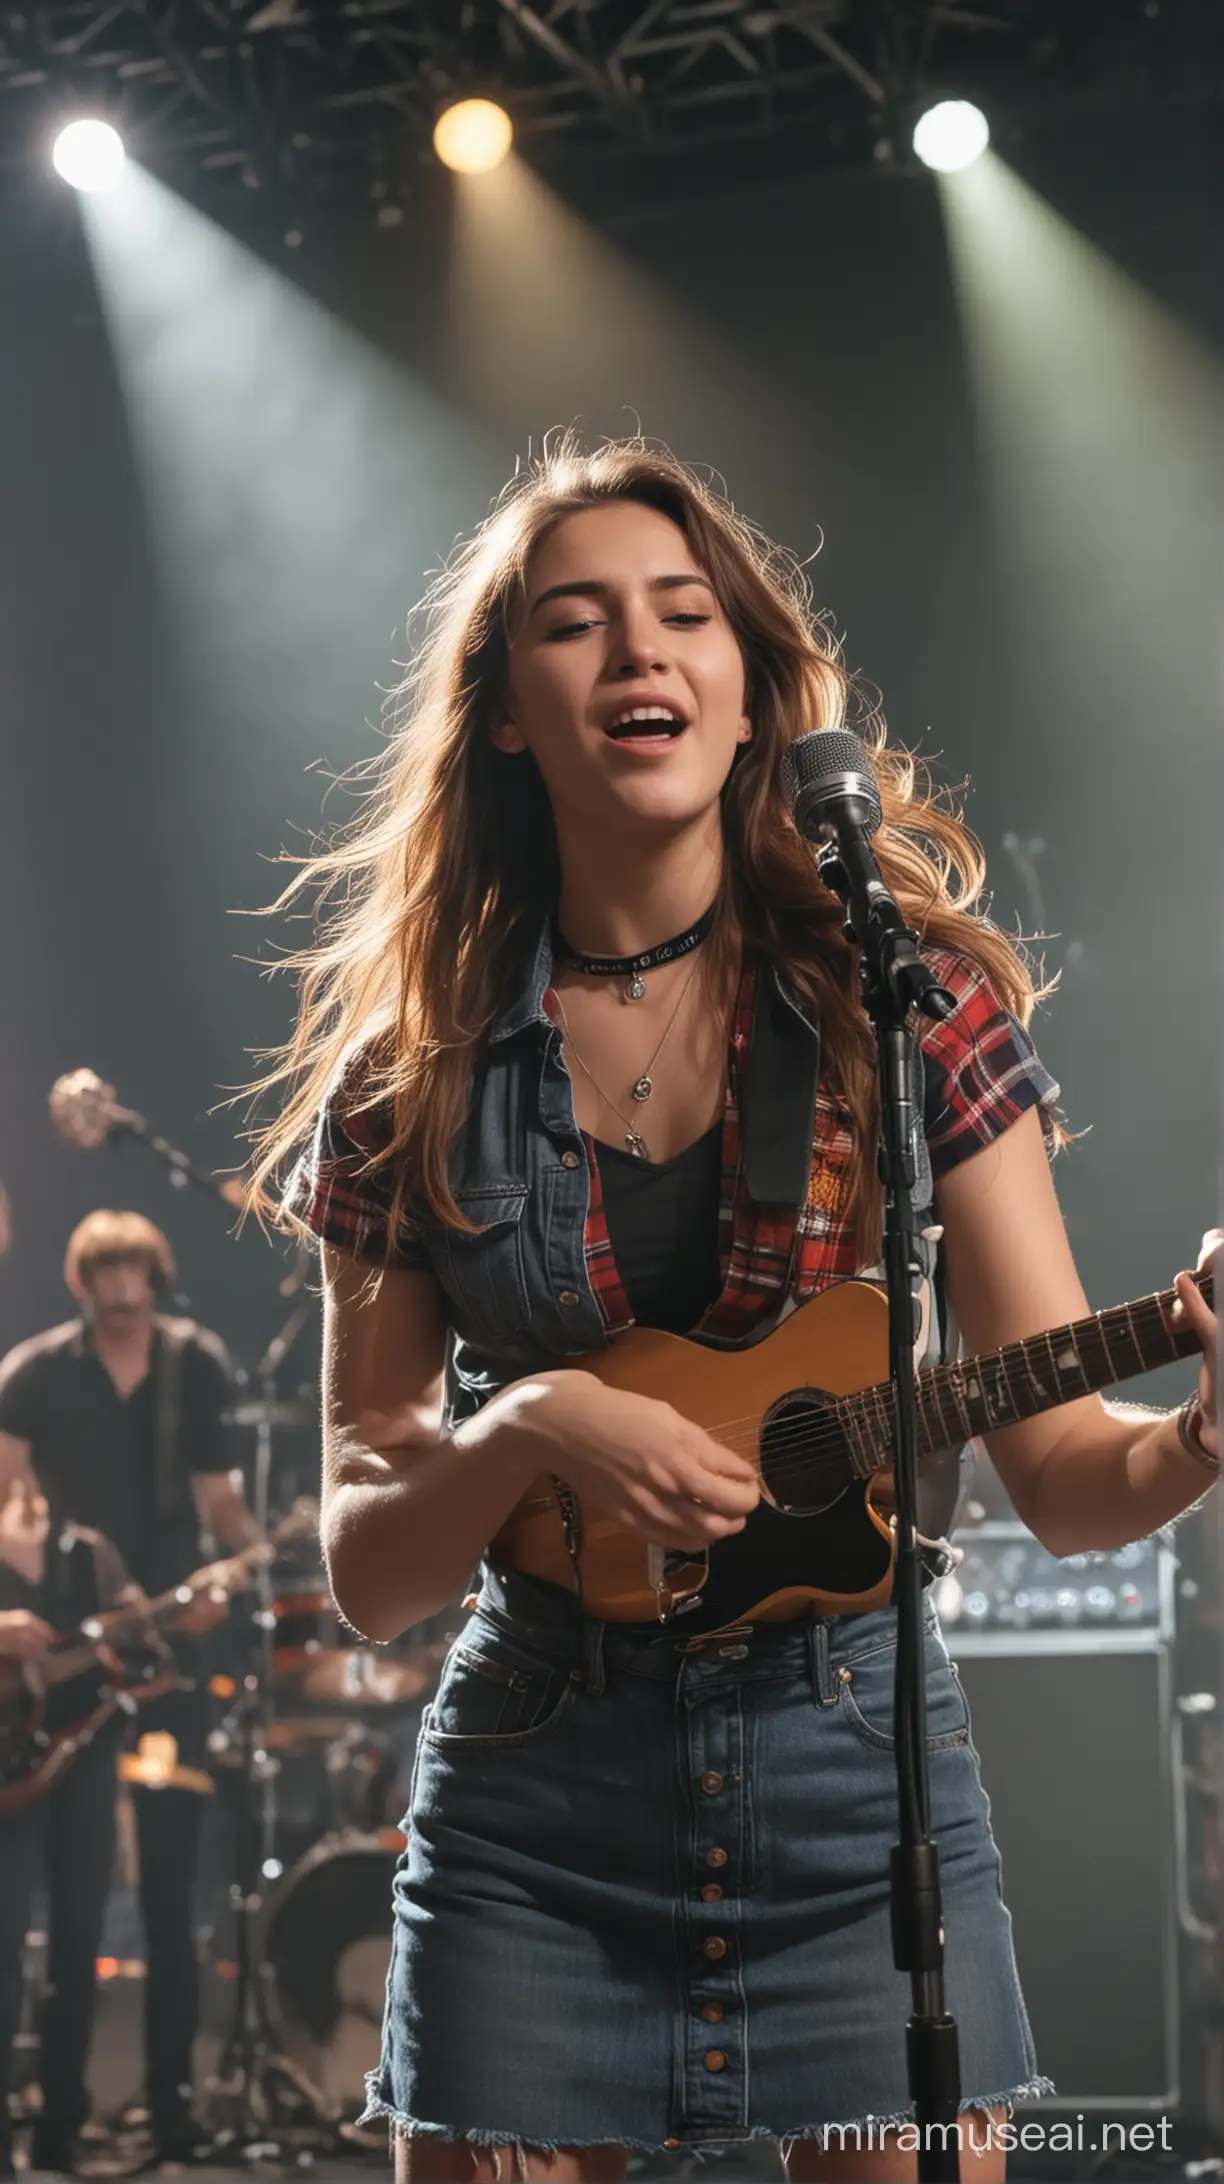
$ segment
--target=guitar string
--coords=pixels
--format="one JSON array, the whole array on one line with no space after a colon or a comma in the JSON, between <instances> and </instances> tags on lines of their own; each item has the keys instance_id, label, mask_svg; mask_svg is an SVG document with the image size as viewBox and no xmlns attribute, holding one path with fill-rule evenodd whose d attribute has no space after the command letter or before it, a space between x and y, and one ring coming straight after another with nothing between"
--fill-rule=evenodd
<instances>
[{"instance_id":1,"label":"guitar string","mask_svg":"<svg viewBox=\"0 0 1224 2184\"><path fill-rule=\"evenodd\" d=\"M1073 1343L1077 1330L1100 1332L1092 1321L1071 1323L1045 1331L1043 1335L987 1352L974 1359L927 1368L915 1377L920 1399L927 1394L937 1402L942 1395L951 1395L955 1403L957 1392L951 1380L952 1373L964 1375L980 1367L1001 1366L1005 1374L1010 1364L1024 1362L1024 1353L1034 1343L1059 1340ZM837 1399L837 1404L879 1407L890 1397L891 1383L880 1382ZM759 1432L760 1420L746 1415L712 1424L704 1429L713 1436L725 1438L741 1426ZM811 1430L811 1421L796 1421L792 1429L782 1423L774 1431L778 1439L789 1431L803 1433ZM1193 1353L1189 1344L1185 1350L1175 1349L1174 1358L1157 1361L1162 1364ZM1181 1343L1163 1323L1162 1314L1160 1329L1171 1343ZM819 1416L832 1417L834 1408L821 1405ZM1141 1307L1131 1308L1132 1321ZM1109 1342L1107 1336L1103 1343L1108 1352ZM1124 1331L1120 1327L1110 1333Z\"/></svg>"},{"instance_id":2,"label":"guitar string","mask_svg":"<svg viewBox=\"0 0 1224 2184\"><path fill-rule=\"evenodd\" d=\"M1022 1362L1030 1345L1059 1339L1074 1341L1076 1331L1101 1338L1107 1354L1111 1335L1137 1332L1135 1321L1141 1321L1143 1333L1160 1331L1173 1345L1182 1342L1167 1326L1164 1308L1176 1295L1169 1290L1081 1322L1069 1323L953 1367L939 1366L917 1376L920 1405L924 1395L933 1402L940 1430L947 1431L941 1405L943 1395L951 1396L957 1428L949 1442L930 1443L931 1447L952 1446L966 1429L959 1415L957 1392L950 1379L938 1386L937 1375L996 1364L1007 1378L1008 1364ZM804 1440L808 1452L795 1459L770 1460L771 1478L845 1469L849 1445L848 1427L835 1408L826 1407L814 1416L774 1428L773 1444ZM760 1422L744 1417L705 1428L727 1446L754 1450L760 1438ZM879 1383L839 1401L876 1411L876 1419L865 1422L887 1425L886 1408L891 1384ZM1121 1317L1107 1330L1099 1324L1115 1312ZM1200 1290L1206 1293L1211 1276L1198 1277ZM1193 1355L1191 1345L1184 1351L1176 1346L1173 1357ZM731 1435L735 1427L749 1427L747 1435ZM1020 1413L1007 1422L1019 1422Z\"/></svg>"}]
</instances>

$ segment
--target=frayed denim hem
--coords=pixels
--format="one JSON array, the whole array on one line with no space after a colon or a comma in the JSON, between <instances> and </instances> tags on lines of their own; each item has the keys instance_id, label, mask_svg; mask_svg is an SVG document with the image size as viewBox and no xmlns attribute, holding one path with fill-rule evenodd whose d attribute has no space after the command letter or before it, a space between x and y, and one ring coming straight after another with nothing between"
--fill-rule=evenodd
<instances>
[{"instance_id":1,"label":"frayed denim hem","mask_svg":"<svg viewBox=\"0 0 1224 2184\"><path fill-rule=\"evenodd\" d=\"M491 2148L509 2147L521 2153L525 2149L549 2155L558 2152L562 2147L579 2149L614 2144L628 2151L652 2152L660 2150L662 2142L602 2135L591 2139L573 2137L562 2140L532 2137L528 2139L503 2130L429 2123L407 2116L382 2099L376 2089L377 2072L366 2079L367 2103L355 2127L382 2120L389 2124L393 2137L435 2139Z\"/></svg>"},{"instance_id":2,"label":"frayed denim hem","mask_svg":"<svg viewBox=\"0 0 1224 2184\"><path fill-rule=\"evenodd\" d=\"M552 2155L562 2146L577 2149L608 2145L639 2153L652 2153L677 2145L676 2139L648 2140L604 2134L592 2139L571 2135L560 2141L540 2138L522 2139L504 2131L431 2124L404 2115L377 2094L375 2072L367 2081L367 2106L358 2120L358 2126L385 2119L394 2135L466 2142L479 2147L506 2147ZM718 2145L736 2145L751 2141L773 2141L784 2150L793 2143L814 2142L827 2151L842 2148L848 2135L870 2133L876 2136L915 2125L912 2104L886 2114L868 2114L853 2120L777 2129L760 2126L719 2136L715 2131L682 2141L688 2152ZM1036 2076L1009 2090L961 2098L958 2113L964 2115L1004 2107L1010 2117L1017 2104L1043 2099L1056 2091L1054 2082L1046 2076Z\"/></svg>"},{"instance_id":3,"label":"frayed denim hem","mask_svg":"<svg viewBox=\"0 0 1224 2184\"><path fill-rule=\"evenodd\" d=\"M838 2142L833 2150L840 2150L846 2138L854 2134L873 2133L877 2138L885 2132L915 2127L913 2104L904 2107L885 2114L868 2114L856 2119L826 2124L799 2127L775 2134L751 2134L776 2137L783 2148L795 2142L813 2142L821 2145L822 2150L830 2150L830 2139ZM1041 2099L1054 2094L1057 2088L1050 2078L1038 2075L1009 2090L963 2097L957 2113L962 2116L1003 2107L1010 2118L1017 2104Z\"/></svg>"}]
</instances>

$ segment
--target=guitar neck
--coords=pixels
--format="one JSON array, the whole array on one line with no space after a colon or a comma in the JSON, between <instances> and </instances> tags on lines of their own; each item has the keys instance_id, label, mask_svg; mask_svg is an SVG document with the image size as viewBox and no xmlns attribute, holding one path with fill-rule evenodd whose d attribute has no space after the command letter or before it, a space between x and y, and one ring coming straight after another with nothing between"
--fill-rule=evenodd
<instances>
[{"instance_id":1,"label":"guitar neck","mask_svg":"<svg viewBox=\"0 0 1224 2184\"><path fill-rule=\"evenodd\" d=\"M96 1659L100 1648L121 1643L126 1635L138 1637L143 1633L172 1628L193 1596L189 1583L184 1583L140 1604L124 1605L88 1619L82 1627L82 1635L54 1649L41 1663L42 1681L50 1687L86 1672ZM228 1567L234 1580L247 1573L267 1550L258 1542L232 1558Z\"/></svg>"},{"instance_id":2,"label":"guitar neck","mask_svg":"<svg viewBox=\"0 0 1224 2184\"><path fill-rule=\"evenodd\" d=\"M1177 1292L1171 1288L1005 1346L999 1350L925 1370L917 1376L919 1452L927 1456L1200 1352L1201 1342L1192 1326L1169 1324ZM845 1401L857 1445L867 1453L866 1470L873 1472L892 1463L892 1384L880 1383ZM1212 1275L1194 1277L1205 1302L1213 1303Z\"/></svg>"}]
</instances>

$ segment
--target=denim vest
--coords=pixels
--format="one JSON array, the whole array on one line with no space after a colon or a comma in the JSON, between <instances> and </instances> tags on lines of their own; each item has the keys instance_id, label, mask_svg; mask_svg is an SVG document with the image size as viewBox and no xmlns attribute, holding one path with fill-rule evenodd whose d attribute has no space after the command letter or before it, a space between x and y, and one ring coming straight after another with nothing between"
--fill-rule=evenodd
<instances>
[{"instance_id":1,"label":"denim vest","mask_svg":"<svg viewBox=\"0 0 1224 2184\"><path fill-rule=\"evenodd\" d=\"M608 1338L585 1264L584 1239L590 1180L559 1029L543 1008L554 965L550 926L544 925L517 993L492 1026L478 1057L467 1119L451 1148L450 1180L456 1201L479 1234L425 1224L419 1243L444 1295L452 1334L447 1376L447 1414L451 1426L471 1415L508 1382L603 1347ZM759 1203L801 1206L808 1188L821 1040L818 1027L805 1016L772 966L759 976L750 1050L742 1075L741 1110L744 1173L749 1195ZM922 1129L917 1130L914 1202L919 1229L932 1229L932 1174ZM934 1307L925 1312L922 1363L935 1362L949 1342L945 1315ZM919 1243L925 1289L932 1304L939 1292L937 1238L927 1234ZM943 1506L959 1492L953 1480L932 1517L942 1531ZM922 1116L921 1060L916 1058L915 1114ZM776 1317L784 1316L794 1300L782 1297Z\"/></svg>"}]
</instances>

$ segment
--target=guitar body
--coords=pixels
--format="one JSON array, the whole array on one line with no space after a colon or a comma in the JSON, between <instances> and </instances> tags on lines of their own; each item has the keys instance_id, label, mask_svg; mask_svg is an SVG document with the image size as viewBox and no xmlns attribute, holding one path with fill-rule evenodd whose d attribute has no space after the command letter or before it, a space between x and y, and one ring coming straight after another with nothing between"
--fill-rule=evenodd
<instances>
[{"instance_id":1,"label":"guitar body","mask_svg":"<svg viewBox=\"0 0 1224 2184\"><path fill-rule=\"evenodd\" d=\"M209 1566L153 1600L115 1607L99 1614L30 1663L0 1655L0 1815L25 1810L52 1789L80 1751L119 1708L139 1705L176 1687L178 1670L159 1634L179 1627L193 1585L206 1577L214 1592L224 1571L232 1585L247 1582L253 1570L283 1546L317 1535L317 1506L303 1497L267 1540L257 1541L222 1564Z\"/></svg>"},{"instance_id":2,"label":"guitar body","mask_svg":"<svg viewBox=\"0 0 1224 2184\"><path fill-rule=\"evenodd\" d=\"M25 1811L50 1793L78 1755L119 1708L120 1696L116 1690L108 1690L89 1714L70 1727L49 1734L31 1723L30 1732L17 1755L17 1763L10 1772L0 1759L0 1818Z\"/></svg>"},{"instance_id":3,"label":"guitar body","mask_svg":"<svg viewBox=\"0 0 1224 2184\"><path fill-rule=\"evenodd\" d=\"M596 1513L583 1511L578 1561L583 1609L613 1623L680 1618L686 1630L718 1630L738 1623L879 1608L891 1597L894 1549L888 1518L891 1480L885 1469L868 1478L855 1475L849 1441L837 1426L832 1405L886 1377L888 1365L888 1308L883 1290L869 1283L848 1281L823 1292L789 1316L764 1341L740 1350L718 1350L657 1330L635 1329L580 1363L607 1386L663 1400L716 1438L750 1454L763 1474L764 1498L742 1531L693 1559L661 1553ZM490 1545L493 1560L575 1592L578 1588L554 1481L541 1474ZM775 1506L786 1499L788 1465L797 1450L816 1442L827 1452L818 1507L806 1497L802 1512Z\"/></svg>"}]
</instances>

